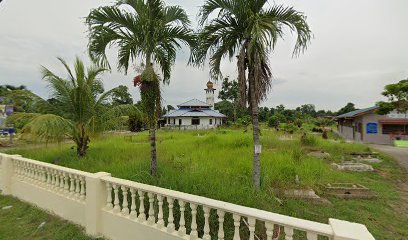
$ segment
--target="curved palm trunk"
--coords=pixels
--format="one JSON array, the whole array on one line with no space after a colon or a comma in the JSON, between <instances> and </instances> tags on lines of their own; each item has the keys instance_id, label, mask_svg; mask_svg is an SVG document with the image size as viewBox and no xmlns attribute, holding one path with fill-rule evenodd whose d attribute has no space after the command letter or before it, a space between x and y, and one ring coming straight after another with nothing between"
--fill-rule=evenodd
<instances>
[{"instance_id":1,"label":"curved palm trunk","mask_svg":"<svg viewBox=\"0 0 408 240\"><path fill-rule=\"evenodd\" d=\"M254 151L253 160L253 182L257 190L260 188L260 154L261 150L260 139L259 131L258 106L255 95L255 84L253 72L250 72L249 80L250 100L251 115L252 119L253 131Z\"/></svg>"}]
</instances>

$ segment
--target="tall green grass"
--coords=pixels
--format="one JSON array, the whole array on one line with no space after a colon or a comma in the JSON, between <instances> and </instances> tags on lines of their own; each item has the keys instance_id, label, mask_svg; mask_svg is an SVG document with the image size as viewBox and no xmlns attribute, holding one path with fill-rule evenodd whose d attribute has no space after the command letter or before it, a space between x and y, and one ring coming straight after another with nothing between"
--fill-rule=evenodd
<instances>
[{"instance_id":1,"label":"tall green grass","mask_svg":"<svg viewBox=\"0 0 408 240\"><path fill-rule=\"evenodd\" d=\"M91 142L88 155L81 159L77 158L73 144L66 144L37 148L12 150L23 156L90 172L109 171L113 176L172 189L293 216L327 223L327 218L338 218L366 224L378 239L397 239L408 234L408 231L403 224L395 219L395 213L391 205L399 202L395 181L403 177L403 171L389 158L383 156L384 162L375 166L382 173L353 173L334 170L329 164L349 159L348 154L354 152L366 152L371 150L363 145L323 140L320 136L313 136L313 145L300 142L300 134L295 134L292 140L285 141L279 140L283 133L268 129L262 129L261 179L262 185L260 192L256 192L252 186L252 136L250 131L225 129L203 131L170 131L160 130L157 135L158 177L152 178L149 174L149 166L150 152L147 133L140 133L131 138L111 135L101 137ZM274 190L293 188L312 188L317 189L319 185L333 182L349 182L362 184L374 190L380 197L376 200L341 200L329 198L333 205L321 205L307 201L284 199L283 206L275 199ZM323 150L332 155L328 160L307 156L308 151ZM388 223L382 224L379 219ZM295 181L297 175L300 182Z\"/></svg>"}]
</instances>

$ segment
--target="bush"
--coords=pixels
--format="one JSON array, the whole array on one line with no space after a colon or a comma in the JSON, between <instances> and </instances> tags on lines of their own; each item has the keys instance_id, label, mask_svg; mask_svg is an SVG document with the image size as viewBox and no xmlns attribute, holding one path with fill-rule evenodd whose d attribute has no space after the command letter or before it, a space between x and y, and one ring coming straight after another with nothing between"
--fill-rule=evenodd
<instances>
[{"instance_id":1,"label":"bush","mask_svg":"<svg viewBox=\"0 0 408 240\"><path fill-rule=\"evenodd\" d=\"M305 132L301 137L300 140L301 144L307 146L313 146L317 145L317 140L315 136L306 134Z\"/></svg>"},{"instance_id":2,"label":"bush","mask_svg":"<svg viewBox=\"0 0 408 240\"><path fill-rule=\"evenodd\" d=\"M271 116L268 120L268 126L272 128L278 128L279 126L279 122L280 124L278 117L275 115Z\"/></svg>"},{"instance_id":3,"label":"bush","mask_svg":"<svg viewBox=\"0 0 408 240\"><path fill-rule=\"evenodd\" d=\"M284 129L285 133L291 134L295 133L298 129L298 128L295 124L291 123L288 123L283 126L283 131Z\"/></svg>"}]
</instances>

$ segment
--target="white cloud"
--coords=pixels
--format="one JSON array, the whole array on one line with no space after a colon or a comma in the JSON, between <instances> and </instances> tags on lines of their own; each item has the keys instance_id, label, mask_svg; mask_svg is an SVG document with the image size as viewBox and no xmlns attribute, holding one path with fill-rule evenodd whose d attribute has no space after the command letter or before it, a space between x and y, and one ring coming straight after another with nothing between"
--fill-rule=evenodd
<instances>
[{"instance_id":1,"label":"white cloud","mask_svg":"<svg viewBox=\"0 0 408 240\"><path fill-rule=\"evenodd\" d=\"M350 101L361 107L371 106L381 98L381 92L384 85L408 77L408 31L408 16L406 12L408 0L347 0L339 1L317 0L276 0L277 4L293 5L296 9L305 13L314 34L314 38L306 52L295 59L291 55L295 38L289 34L284 41L280 41L271 58L271 66L275 79L268 100L261 105L268 106L283 104L289 107L295 107L305 103L313 103L319 108L336 110ZM0 84L24 84L41 96L47 97L47 89L41 78L39 70L41 64L60 74L65 74L55 57L60 56L71 62L76 55L86 59L86 28L84 18L92 8L113 3L100 0L76 0L66 1L44 0L31 1L17 0L5 0L0 5ZM205 98L203 89L209 78L208 68L198 69L187 65L188 49L180 52L173 71L170 85L163 88L164 104L175 105L191 98ZM114 70L111 74L105 74L105 88L108 89L121 84L128 86L137 101L138 97L138 89L132 87L131 81L135 74L130 71L127 76ZM196 27L196 15L203 0L167 0L167 4L175 4L184 6ZM235 64L225 60L222 65L223 75L236 76ZM112 67L116 66L115 57L116 53L114 49L109 51Z\"/></svg>"}]
</instances>

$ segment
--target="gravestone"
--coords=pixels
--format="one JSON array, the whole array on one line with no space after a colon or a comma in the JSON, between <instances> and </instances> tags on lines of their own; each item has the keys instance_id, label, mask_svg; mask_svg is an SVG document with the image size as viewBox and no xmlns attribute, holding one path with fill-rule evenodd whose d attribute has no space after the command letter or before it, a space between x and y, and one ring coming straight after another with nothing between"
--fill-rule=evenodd
<instances>
[{"instance_id":1,"label":"gravestone","mask_svg":"<svg viewBox=\"0 0 408 240\"><path fill-rule=\"evenodd\" d=\"M362 163L348 162L344 162L342 163L333 163L332 165L338 169L341 170L347 171L362 172L367 172L374 171L373 167L367 164Z\"/></svg>"}]
</instances>

